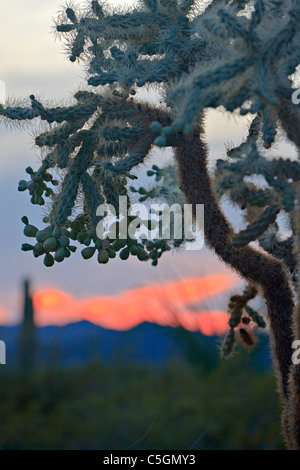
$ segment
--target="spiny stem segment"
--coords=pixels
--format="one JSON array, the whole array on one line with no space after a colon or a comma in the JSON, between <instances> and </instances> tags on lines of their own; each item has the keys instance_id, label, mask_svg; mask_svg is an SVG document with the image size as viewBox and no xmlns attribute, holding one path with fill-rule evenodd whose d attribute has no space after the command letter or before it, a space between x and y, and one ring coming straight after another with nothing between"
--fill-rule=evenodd
<instances>
[{"instance_id":1,"label":"spiny stem segment","mask_svg":"<svg viewBox=\"0 0 300 470\"><path fill-rule=\"evenodd\" d=\"M220 208L207 169L207 150L205 144L198 138L202 131L201 126L190 138L182 136L175 151L181 188L185 194L187 202L193 205L194 212L197 204L204 204L205 216L205 234L207 242L224 262L234 269L245 279L261 288L267 303L274 349L274 360L278 375L279 385L285 402L288 397L288 385L292 354L292 339L293 335L291 321L294 302L289 278L286 273L283 265L279 260L248 247L237 248L231 243L235 233Z\"/></svg>"}]
</instances>

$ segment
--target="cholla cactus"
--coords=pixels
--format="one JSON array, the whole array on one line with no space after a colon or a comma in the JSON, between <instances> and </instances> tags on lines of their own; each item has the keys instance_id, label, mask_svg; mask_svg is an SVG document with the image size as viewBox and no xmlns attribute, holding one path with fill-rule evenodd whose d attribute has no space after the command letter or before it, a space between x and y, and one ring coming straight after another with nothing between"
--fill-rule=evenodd
<instances>
[{"instance_id":1,"label":"cholla cactus","mask_svg":"<svg viewBox=\"0 0 300 470\"><path fill-rule=\"evenodd\" d=\"M24 244L22 249L34 252L35 257L44 256L44 265L49 266L70 256L77 248L69 240L83 244L82 257L88 260L97 252L99 262L105 264L119 252L121 259L126 260L131 253L142 261L150 259L155 266L164 251L185 241L122 239L118 235L118 222L105 241L97 237L97 207L104 202L111 204L120 212L118 205L119 196L126 196L130 207L131 194L135 191L143 202L154 197L191 203L196 215L196 204L205 204L205 240L221 259L248 281L249 286L241 296L234 296L230 301L231 318L230 331L224 347L228 353L231 349L237 326L242 340L249 345L254 342L246 326L252 321L262 328L265 320L247 303L259 292L266 298L276 368L284 409L284 432L290 448L300 448L300 412L295 404L300 403L300 366L292 366L292 339L299 339L299 320L297 311L293 316L294 301L292 280L297 278L296 260L293 251L293 238L283 241L278 240L277 214L282 210L289 214L292 230L298 233L299 219L294 189L300 178L300 164L285 159L268 160L262 151L273 146L279 127L283 128L290 140L299 148L300 109L290 100L293 92L291 78L300 62L299 45L300 6L297 0L216 0L203 2L190 0L142 0L130 11L114 10L98 1L92 1L85 11L68 6L57 22L55 30L66 38L70 61L82 60L86 67L88 88L77 92L70 106L47 108L33 95L27 106L0 106L0 116L9 121L25 122L38 118L45 122L45 130L34 139L43 154L42 166L36 171L26 168L31 180L19 182L19 191L29 191L32 204L43 205L50 200L44 228L39 230L23 217L25 235L35 239L33 244ZM208 153L204 141L205 108L220 106L230 111L254 115L246 142L229 152L229 161L218 161L214 183L207 168ZM156 178L153 189L130 189L128 181L135 178L134 169L145 162L153 145L174 148L176 167L161 169L155 166L147 174ZM219 199L225 193L246 212L247 228L236 235L221 209ZM162 99L159 107L140 101L138 91L147 85ZM259 174L265 179L266 187L262 189L244 177ZM249 246L251 241L259 241L260 249ZM63 174L61 184L55 176L55 172Z\"/></svg>"},{"instance_id":2,"label":"cholla cactus","mask_svg":"<svg viewBox=\"0 0 300 470\"><path fill-rule=\"evenodd\" d=\"M248 226L233 237L232 244L237 247L243 247L254 241L258 241L261 247L266 251L279 259L284 260L293 278L297 281L296 260L293 251L293 236L288 237L284 240L280 240L279 233L279 226L277 222L277 217L280 211L288 216L288 228L293 229L296 225L297 214L295 212L295 189L300 179L300 164L296 161L292 161L288 159L268 159L258 147L258 139L263 136L263 125L259 114L252 122L247 139L239 147L227 150L227 160L218 160L215 175L215 180L218 196L228 195L233 204L238 206L243 211L248 222ZM264 188L256 184L257 176L263 177Z\"/></svg>"},{"instance_id":3,"label":"cholla cactus","mask_svg":"<svg viewBox=\"0 0 300 470\"><path fill-rule=\"evenodd\" d=\"M219 53L211 60L204 63L198 63L189 74L182 77L168 92L168 104L175 106L178 124L188 132L197 122L199 113L203 108L223 106L231 112L239 107L241 114L256 113L262 110L263 128L265 143L269 147L275 139L278 118L292 141L299 144L299 137L294 125L299 121L299 110L291 104L291 84L288 78L299 64L299 34L300 6L297 0L282 1L278 0L235 1L229 2L213 0L203 14L193 17L192 27L194 34L201 36L203 40L219 45ZM246 100L251 103L246 107Z\"/></svg>"}]
</instances>

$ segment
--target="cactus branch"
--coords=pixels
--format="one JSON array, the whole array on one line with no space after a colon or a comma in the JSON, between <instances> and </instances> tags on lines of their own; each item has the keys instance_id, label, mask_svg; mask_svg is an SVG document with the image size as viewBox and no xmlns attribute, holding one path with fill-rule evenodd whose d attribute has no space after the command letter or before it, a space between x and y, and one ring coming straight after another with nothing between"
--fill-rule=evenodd
<instances>
[{"instance_id":1,"label":"cactus branch","mask_svg":"<svg viewBox=\"0 0 300 470\"><path fill-rule=\"evenodd\" d=\"M266 299L271 326L271 330L274 348L274 362L278 374L279 386L285 403L288 397L288 383L292 352L292 328L291 321L293 306L293 297L289 279L281 262L270 256L261 253L249 247L236 248L231 242L234 232L220 208L215 195L207 168L207 152L206 147L199 137L202 132L201 126L190 138L182 136L176 149L176 157L179 172L180 186L185 195L187 202L193 205L194 212L197 204L204 204L205 216L205 236L208 244L224 262L249 281L257 285L261 288Z\"/></svg>"}]
</instances>

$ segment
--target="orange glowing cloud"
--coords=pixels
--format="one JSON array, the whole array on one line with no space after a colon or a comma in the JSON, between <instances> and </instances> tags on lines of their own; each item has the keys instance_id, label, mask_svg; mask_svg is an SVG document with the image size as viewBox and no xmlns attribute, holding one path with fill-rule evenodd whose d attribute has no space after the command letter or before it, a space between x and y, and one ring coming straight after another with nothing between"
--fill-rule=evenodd
<instances>
[{"instance_id":1,"label":"orange glowing cloud","mask_svg":"<svg viewBox=\"0 0 300 470\"><path fill-rule=\"evenodd\" d=\"M68 294L55 289L41 290L34 295L34 305L36 312L36 322L38 326L55 325L62 325L72 322L85 320L108 329L127 330L145 322L150 322L165 326L181 326L190 331L199 331L206 335L219 335L224 333L228 326L228 314L217 310L213 311L189 309L188 305L221 293L234 285L235 279L228 275L212 275L197 279L188 279L143 287L124 292L114 297L110 296L105 296L81 300L75 299Z\"/></svg>"},{"instance_id":2,"label":"orange glowing cloud","mask_svg":"<svg viewBox=\"0 0 300 470\"><path fill-rule=\"evenodd\" d=\"M0 325L3 324L5 324L7 321L7 312L5 308L4 310L4 308L0 306Z\"/></svg>"}]
</instances>

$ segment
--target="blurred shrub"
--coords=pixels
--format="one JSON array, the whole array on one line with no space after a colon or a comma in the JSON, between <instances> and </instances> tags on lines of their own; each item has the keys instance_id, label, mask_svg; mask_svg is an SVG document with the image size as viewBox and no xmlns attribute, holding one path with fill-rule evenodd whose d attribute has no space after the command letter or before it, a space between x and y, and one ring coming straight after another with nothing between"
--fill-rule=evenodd
<instances>
[{"instance_id":1,"label":"blurred shrub","mask_svg":"<svg viewBox=\"0 0 300 470\"><path fill-rule=\"evenodd\" d=\"M123 450L131 446L135 449L162 450L209 449L278 449L282 446L279 427L279 407L277 402L275 381L271 373L254 370L251 364L251 356L245 352L229 360L220 361L209 371L196 371L192 365L174 362L160 368L150 369L145 366L129 365L103 365L95 362L81 368L40 371L28 375L4 374L0 383L0 449L88 449Z\"/></svg>"}]
</instances>

